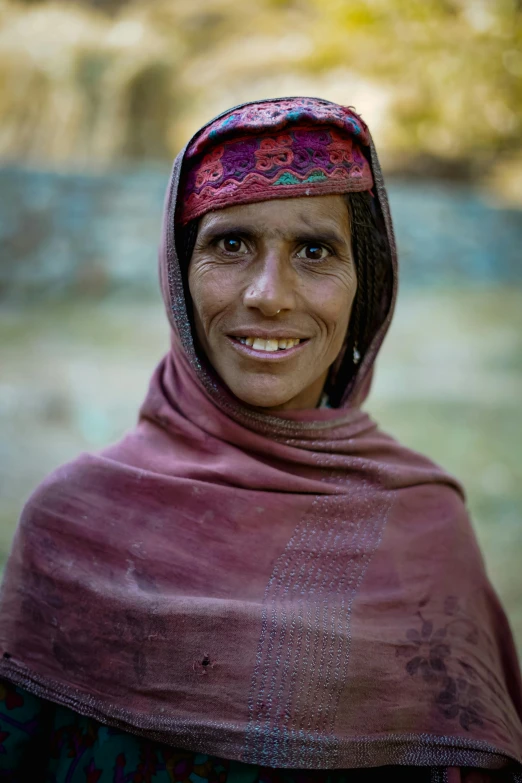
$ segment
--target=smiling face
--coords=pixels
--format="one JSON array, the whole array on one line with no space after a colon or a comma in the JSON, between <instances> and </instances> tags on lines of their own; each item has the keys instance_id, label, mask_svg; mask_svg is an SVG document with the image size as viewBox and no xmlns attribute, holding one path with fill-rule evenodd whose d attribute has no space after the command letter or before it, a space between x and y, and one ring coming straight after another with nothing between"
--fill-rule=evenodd
<instances>
[{"instance_id":1,"label":"smiling face","mask_svg":"<svg viewBox=\"0 0 522 783\"><path fill-rule=\"evenodd\" d=\"M357 285L356 272L352 254L348 210L341 194L276 200L229 207L205 214L201 219L188 277L198 340L213 367L234 395L248 405L272 411L295 410L317 407L329 368L339 354L345 338Z\"/></svg>"}]
</instances>

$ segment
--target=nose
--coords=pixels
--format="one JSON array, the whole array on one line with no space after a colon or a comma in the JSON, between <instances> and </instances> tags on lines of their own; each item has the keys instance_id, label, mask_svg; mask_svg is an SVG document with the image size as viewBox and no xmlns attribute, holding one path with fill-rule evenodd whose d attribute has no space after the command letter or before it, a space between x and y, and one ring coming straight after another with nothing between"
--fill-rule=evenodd
<instances>
[{"instance_id":1,"label":"nose","mask_svg":"<svg viewBox=\"0 0 522 783\"><path fill-rule=\"evenodd\" d=\"M268 317L273 316L284 310L295 309L295 292L296 288L295 273L285 250L281 248L265 252L251 268L251 277L245 290L243 301L246 307L258 309L263 315Z\"/></svg>"}]
</instances>

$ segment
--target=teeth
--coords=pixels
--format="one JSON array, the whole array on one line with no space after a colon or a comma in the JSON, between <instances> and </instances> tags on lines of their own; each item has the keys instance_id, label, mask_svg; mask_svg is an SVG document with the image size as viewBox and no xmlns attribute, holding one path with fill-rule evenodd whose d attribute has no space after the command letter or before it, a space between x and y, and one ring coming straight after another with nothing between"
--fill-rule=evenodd
<instances>
[{"instance_id":1,"label":"teeth","mask_svg":"<svg viewBox=\"0 0 522 783\"><path fill-rule=\"evenodd\" d=\"M266 340L262 338L242 337L237 337L239 342L260 351L273 352L291 348L300 343L300 338L292 338L270 339Z\"/></svg>"},{"instance_id":2,"label":"teeth","mask_svg":"<svg viewBox=\"0 0 522 783\"><path fill-rule=\"evenodd\" d=\"M267 341L263 339L259 338L255 338L252 347L257 350L266 350L266 347Z\"/></svg>"}]
</instances>

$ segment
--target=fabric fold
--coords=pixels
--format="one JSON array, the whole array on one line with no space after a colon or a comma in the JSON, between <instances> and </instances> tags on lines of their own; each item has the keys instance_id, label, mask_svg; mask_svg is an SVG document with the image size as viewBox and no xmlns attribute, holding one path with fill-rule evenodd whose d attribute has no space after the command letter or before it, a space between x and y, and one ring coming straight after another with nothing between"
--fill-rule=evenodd
<instances>
[{"instance_id":1,"label":"fabric fold","mask_svg":"<svg viewBox=\"0 0 522 783\"><path fill-rule=\"evenodd\" d=\"M242 105L208 124L191 139L188 149L204 152L209 139L266 126L282 131L303 115L318 128L334 125L338 133L355 134L373 179L375 198L386 230L391 279L380 324L354 378L339 378L342 402L339 408L273 415L247 408L231 395L197 352L187 305L175 225L185 150L176 160L166 197L160 258L160 278L172 335L172 349L155 371L136 428L115 445L62 466L36 490L23 511L4 578L0 606L0 675L30 691L107 724L181 748L274 767L333 769L394 764L522 770L521 680L509 624L486 574L458 482L426 458L406 448L381 431L360 407L368 393L376 357L391 320L397 287L397 263L392 225L382 175L368 129L353 111L319 99L293 98Z\"/></svg>"}]
</instances>

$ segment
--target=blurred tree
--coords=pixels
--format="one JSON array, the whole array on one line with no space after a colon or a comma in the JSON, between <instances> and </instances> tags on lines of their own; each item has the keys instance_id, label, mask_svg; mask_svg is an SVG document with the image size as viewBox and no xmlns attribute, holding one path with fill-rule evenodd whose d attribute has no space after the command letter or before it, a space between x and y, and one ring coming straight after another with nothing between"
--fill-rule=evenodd
<instances>
[{"instance_id":1,"label":"blurred tree","mask_svg":"<svg viewBox=\"0 0 522 783\"><path fill-rule=\"evenodd\" d=\"M95 10L55 3L40 4L28 10L19 4L3 3L0 7L0 115L3 121L0 136L0 154L11 159L36 160L54 164L80 165L129 158L162 157L170 155L169 135L176 106L177 65L181 48L172 31L167 39L158 34L135 14L111 19Z\"/></svg>"},{"instance_id":2,"label":"blurred tree","mask_svg":"<svg viewBox=\"0 0 522 783\"><path fill-rule=\"evenodd\" d=\"M243 99L300 92L317 93L350 103L356 95L358 109L372 113L375 101L381 106L376 132L390 164L407 169L412 160L430 161L433 170L482 174L500 159L510 172L522 156L522 3L518 0L252 0L246 5L231 0L136 0L132 2L19 2L0 0L0 156L66 162L171 156L199 122Z\"/></svg>"},{"instance_id":3,"label":"blurred tree","mask_svg":"<svg viewBox=\"0 0 522 783\"><path fill-rule=\"evenodd\" d=\"M89 6L109 14L120 9L122 7L129 4L133 0L69 0L69 4L75 4ZM48 0L19 0L20 4L31 6L41 5L45 4Z\"/></svg>"},{"instance_id":4,"label":"blurred tree","mask_svg":"<svg viewBox=\"0 0 522 783\"><path fill-rule=\"evenodd\" d=\"M477 155L479 166L499 152L507 153L521 148L522 71L522 4L513 0L352 0L348 3L335 0L311 0L316 10L316 18L312 30L315 49L308 65L314 70L332 68L341 60L392 90L393 98L389 124L390 142L395 150L414 150L444 158L472 158Z\"/></svg>"}]
</instances>

